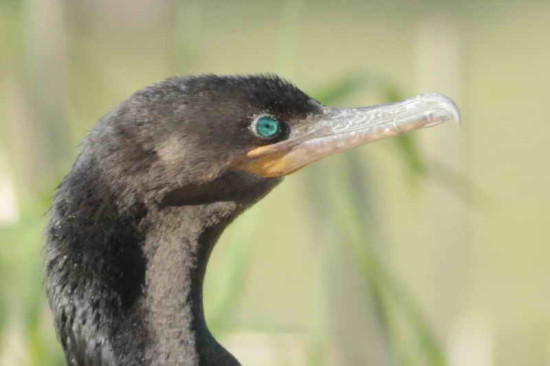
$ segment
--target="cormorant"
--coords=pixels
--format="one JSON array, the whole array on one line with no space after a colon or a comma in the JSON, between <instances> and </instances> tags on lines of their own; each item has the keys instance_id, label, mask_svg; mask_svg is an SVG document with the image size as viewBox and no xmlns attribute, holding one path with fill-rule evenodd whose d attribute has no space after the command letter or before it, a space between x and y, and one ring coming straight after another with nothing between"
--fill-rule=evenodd
<instances>
[{"instance_id":1,"label":"cormorant","mask_svg":"<svg viewBox=\"0 0 550 366\"><path fill-rule=\"evenodd\" d=\"M45 283L58 334L69 366L168 365L237 366L239 362L216 341L207 328L203 311L202 284L209 256L223 229L241 213L268 193L287 175L325 156L378 139L451 120L458 120L458 110L451 100L438 94L427 94L396 103L362 108L330 108L322 105L288 82L274 76L225 76L203 75L171 78L140 90L104 116L86 138L79 156L54 196L45 242Z\"/></svg>"}]
</instances>

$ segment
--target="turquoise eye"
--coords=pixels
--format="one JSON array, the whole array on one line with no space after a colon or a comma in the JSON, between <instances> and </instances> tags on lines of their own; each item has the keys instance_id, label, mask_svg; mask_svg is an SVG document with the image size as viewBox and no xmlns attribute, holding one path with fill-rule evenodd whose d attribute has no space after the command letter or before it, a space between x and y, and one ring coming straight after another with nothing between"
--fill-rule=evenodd
<instances>
[{"instance_id":1,"label":"turquoise eye","mask_svg":"<svg viewBox=\"0 0 550 366\"><path fill-rule=\"evenodd\" d=\"M255 121L254 126L254 131L259 137L266 138L270 138L276 136L280 133L281 129L281 123L273 117L267 116L261 116Z\"/></svg>"}]
</instances>

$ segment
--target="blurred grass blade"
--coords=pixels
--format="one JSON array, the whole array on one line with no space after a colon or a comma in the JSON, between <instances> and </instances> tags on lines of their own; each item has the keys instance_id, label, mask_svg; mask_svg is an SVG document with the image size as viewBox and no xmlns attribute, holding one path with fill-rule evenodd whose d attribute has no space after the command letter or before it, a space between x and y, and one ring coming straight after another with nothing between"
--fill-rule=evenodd
<instances>
[{"instance_id":1,"label":"blurred grass blade","mask_svg":"<svg viewBox=\"0 0 550 366\"><path fill-rule=\"evenodd\" d=\"M344 77L340 80L321 90L315 94L316 99L322 103L328 105L337 104L356 93L365 90L369 82L364 78L357 75L351 75L347 77Z\"/></svg>"},{"instance_id":2,"label":"blurred grass blade","mask_svg":"<svg viewBox=\"0 0 550 366\"><path fill-rule=\"evenodd\" d=\"M253 214L248 214L228 229L225 237L229 239L226 258L223 267L217 272L215 277L212 282L216 284L214 290L216 298L208 302L213 308L209 311L208 322L213 332L218 333L226 332L230 327L243 293L247 276L250 266L253 250L253 237L255 230L258 226L256 222L262 218L261 207L255 207Z\"/></svg>"},{"instance_id":3,"label":"blurred grass blade","mask_svg":"<svg viewBox=\"0 0 550 366\"><path fill-rule=\"evenodd\" d=\"M377 319L391 352L392 359L400 364L414 364L413 360L396 334L397 325L391 308L398 314L403 314L408 325L412 329L421 350L425 365L442 366L446 365L444 353L412 297L406 292L398 282L392 279L391 271L385 267L379 259L378 249L383 241L375 233L383 225L375 224L376 220L373 201L369 199L372 195L367 189L364 169L360 164L355 153L351 152L342 155L347 164L345 173L338 185L348 185L347 194L337 194L337 197L327 197L321 194L310 198L318 206L326 206L330 208L322 211L339 231L340 243L351 245L357 267L360 271L366 284L366 293L375 305ZM317 94L320 101L326 104L339 103L356 92L369 88L377 88L377 92L383 95L384 99L389 102L403 99L397 89L380 78L369 79L367 73L343 79ZM407 134L394 139L405 167L413 178L426 178L428 170L415 141L414 136ZM319 186L328 182L310 174L310 179L318 183L308 185L319 190ZM340 192L335 186L322 189L323 191Z\"/></svg>"},{"instance_id":4,"label":"blurred grass blade","mask_svg":"<svg viewBox=\"0 0 550 366\"><path fill-rule=\"evenodd\" d=\"M372 246L372 242L361 228L365 226L366 221L361 221L357 212L364 209L357 198L349 195L339 197L347 200L346 212L356 212L347 216L341 211L334 214L336 220L341 220L345 216L346 224L339 223L338 228L346 226L357 226L352 230L346 230L341 234L349 237L347 241L352 245L358 267L369 283L370 293L378 305L378 315L382 326L387 336L389 345L393 347L395 355L400 354L400 345L396 344L397 339L394 334L394 325L390 315L389 307L395 307L397 311L403 313L414 331L429 365L436 366L441 366L445 365L444 353L430 329L427 322L412 297L406 292L401 284L392 278L391 271L386 268L379 259L379 256ZM348 165L348 175L354 175L358 171L354 165ZM347 178L348 182L353 180Z\"/></svg>"}]
</instances>

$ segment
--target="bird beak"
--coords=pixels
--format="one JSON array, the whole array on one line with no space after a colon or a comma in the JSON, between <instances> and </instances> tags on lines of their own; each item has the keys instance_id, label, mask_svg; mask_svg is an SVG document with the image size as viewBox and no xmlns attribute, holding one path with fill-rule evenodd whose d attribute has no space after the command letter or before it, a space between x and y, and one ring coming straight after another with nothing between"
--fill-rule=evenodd
<instances>
[{"instance_id":1,"label":"bird beak","mask_svg":"<svg viewBox=\"0 0 550 366\"><path fill-rule=\"evenodd\" d=\"M398 102L368 107L350 108L337 108L323 107L321 114L307 117L302 131L293 131L287 140L273 144L255 148L247 152L246 157L236 165L236 169L247 171L263 177L281 177L292 173L306 166L327 156L358 146L381 139L421 128L430 127L449 121L459 122L460 118L458 108L452 100L440 94L424 94Z\"/></svg>"}]
</instances>

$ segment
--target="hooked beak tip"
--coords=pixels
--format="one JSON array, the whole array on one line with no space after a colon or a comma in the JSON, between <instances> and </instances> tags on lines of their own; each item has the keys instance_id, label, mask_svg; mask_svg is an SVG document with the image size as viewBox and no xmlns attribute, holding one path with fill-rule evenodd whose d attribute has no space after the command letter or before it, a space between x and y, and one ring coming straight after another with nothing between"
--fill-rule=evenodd
<instances>
[{"instance_id":1,"label":"hooked beak tip","mask_svg":"<svg viewBox=\"0 0 550 366\"><path fill-rule=\"evenodd\" d=\"M435 109L426 112L426 116L429 122L423 126L424 128L435 126L444 122L455 122L460 125L461 118L459 109L455 102L450 98L442 94L436 93L425 93L417 96L416 99L421 100L427 104L432 104L437 107Z\"/></svg>"}]
</instances>

